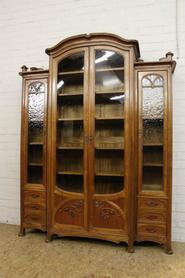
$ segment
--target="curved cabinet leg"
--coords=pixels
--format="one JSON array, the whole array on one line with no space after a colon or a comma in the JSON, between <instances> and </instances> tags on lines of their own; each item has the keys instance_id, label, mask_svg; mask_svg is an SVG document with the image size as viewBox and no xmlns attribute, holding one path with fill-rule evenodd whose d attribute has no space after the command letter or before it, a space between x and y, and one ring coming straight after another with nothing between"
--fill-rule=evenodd
<instances>
[{"instance_id":1,"label":"curved cabinet leg","mask_svg":"<svg viewBox=\"0 0 185 278\"><path fill-rule=\"evenodd\" d=\"M135 251L135 247L134 249L133 243L132 245L128 245L127 251L129 252L127 253L134 253Z\"/></svg>"},{"instance_id":2,"label":"curved cabinet leg","mask_svg":"<svg viewBox=\"0 0 185 278\"><path fill-rule=\"evenodd\" d=\"M169 245L164 245L165 250L168 255L172 255L173 254L173 250L172 249L171 244Z\"/></svg>"},{"instance_id":3,"label":"curved cabinet leg","mask_svg":"<svg viewBox=\"0 0 185 278\"><path fill-rule=\"evenodd\" d=\"M26 232L25 234L25 228L21 226L20 229L20 231L18 235L21 237L25 236Z\"/></svg>"},{"instance_id":4,"label":"curved cabinet leg","mask_svg":"<svg viewBox=\"0 0 185 278\"><path fill-rule=\"evenodd\" d=\"M47 234L47 236L45 240L46 243L48 243L52 241L52 236L54 235L50 234Z\"/></svg>"}]
</instances>

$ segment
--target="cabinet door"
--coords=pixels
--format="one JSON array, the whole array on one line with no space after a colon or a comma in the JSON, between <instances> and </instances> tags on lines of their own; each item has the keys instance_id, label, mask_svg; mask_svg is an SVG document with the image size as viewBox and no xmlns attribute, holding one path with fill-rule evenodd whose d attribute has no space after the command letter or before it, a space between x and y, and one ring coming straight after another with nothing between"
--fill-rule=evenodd
<instances>
[{"instance_id":1,"label":"cabinet door","mask_svg":"<svg viewBox=\"0 0 185 278\"><path fill-rule=\"evenodd\" d=\"M120 229L126 233L127 229L126 217L127 211L127 179L126 166L128 163L128 143L129 137L128 133L129 106L128 108L129 94L129 58L128 53L119 51L114 48L101 47L91 48L91 69L93 73L91 76L91 112L91 132L93 144L91 146L91 165L93 165L89 174L92 186L90 190L90 198L92 219L90 225L91 229L97 228Z\"/></svg>"},{"instance_id":2,"label":"cabinet door","mask_svg":"<svg viewBox=\"0 0 185 278\"><path fill-rule=\"evenodd\" d=\"M25 103L23 119L24 131L24 136L22 136L23 140L22 141L24 145L22 145L22 167L27 168L22 170L23 179L27 189L31 189L34 187L40 188L44 185L45 186L45 172L46 165L45 161L46 143L45 137L46 123L46 111L47 89L47 79L40 79L36 80L25 80Z\"/></svg>"},{"instance_id":3,"label":"cabinet door","mask_svg":"<svg viewBox=\"0 0 185 278\"><path fill-rule=\"evenodd\" d=\"M52 188L53 192L52 196L54 203L55 211L53 221L59 225L75 225L84 227L86 221L85 217L86 205L86 194L87 190L86 183L86 176L87 172L86 165L87 153L86 149L88 122L87 112L88 102L87 71L88 53L88 49L81 48L62 56L55 62L55 69L57 72L57 77L54 90L53 111L53 122L55 123L52 127L54 136L53 155L55 157L54 170L54 182Z\"/></svg>"},{"instance_id":4,"label":"cabinet door","mask_svg":"<svg viewBox=\"0 0 185 278\"><path fill-rule=\"evenodd\" d=\"M139 72L139 101L140 105L139 114L139 128L140 132L139 141L139 163L140 161L139 170L139 191L141 192L150 194L152 192L160 193L166 191L166 183L165 179L167 172L167 163L166 165L168 148L167 137L168 130L167 124L168 118L167 108L168 104L167 102L168 98L167 93L167 75L165 71L154 71L152 72Z\"/></svg>"}]
</instances>

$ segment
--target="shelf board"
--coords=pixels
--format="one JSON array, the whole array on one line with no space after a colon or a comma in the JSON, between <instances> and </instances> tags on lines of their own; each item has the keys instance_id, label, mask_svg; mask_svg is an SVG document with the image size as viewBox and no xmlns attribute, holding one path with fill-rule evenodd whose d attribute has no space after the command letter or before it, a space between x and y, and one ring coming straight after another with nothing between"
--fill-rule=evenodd
<instances>
[{"instance_id":1,"label":"shelf board","mask_svg":"<svg viewBox=\"0 0 185 278\"><path fill-rule=\"evenodd\" d=\"M56 95L60 97L65 97L78 96L83 96L83 93L77 93L74 92L70 93L60 93Z\"/></svg>"},{"instance_id":2,"label":"shelf board","mask_svg":"<svg viewBox=\"0 0 185 278\"><path fill-rule=\"evenodd\" d=\"M30 166L37 166L42 167L43 165L43 163L31 162L27 164Z\"/></svg>"},{"instance_id":3,"label":"shelf board","mask_svg":"<svg viewBox=\"0 0 185 278\"><path fill-rule=\"evenodd\" d=\"M124 151L124 148L118 147L113 147L107 148L109 147L103 147L95 146L95 149L98 150L119 150Z\"/></svg>"},{"instance_id":4,"label":"shelf board","mask_svg":"<svg viewBox=\"0 0 185 278\"><path fill-rule=\"evenodd\" d=\"M57 74L61 76L62 75L68 75L79 74L84 73L84 70L80 70L76 71L72 71L60 72Z\"/></svg>"},{"instance_id":5,"label":"shelf board","mask_svg":"<svg viewBox=\"0 0 185 278\"><path fill-rule=\"evenodd\" d=\"M124 70L124 67L117 67L113 68L107 68L97 69L94 71L99 72L107 72L116 71L120 71Z\"/></svg>"},{"instance_id":6,"label":"shelf board","mask_svg":"<svg viewBox=\"0 0 185 278\"><path fill-rule=\"evenodd\" d=\"M124 120L124 116L120 117L95 117L96 120Z\"/></svg>"},{"instance_id":7,"label":"shelf board","mask_svg":"<svg viewBox=\"0 0 185 278\"><path fill-rule=\"evenodd\" d=\"M118 177L123 177L124 175L125 174L117 173L112 173L108 172L106 173L100 172L96 172L95 175L98 176L108 176L115 177L113 176Z\"/></svg>"},{"instance_id":8,"label":"shelf board","mask_svg":"<svg viewBox=\"0 0 185 278\"><path fill-rule=\"evenodd\" d=\"M83 118L59 118L56 120L60 122L65 121L83 121Z\"/></svg>"},{"instance_id":9,"label":"shelf board","mask_svg":"<svg viewBox=\"0 0 185 278\"><path fill-rule=\"evenodd\" d=\"M68 147L62 146L57 146L57 149L60 150L69 150L67 149L76 150L83 150L83 147L81 146L75 146L77 147L73 146L66 146Z\"/></svg>"},{"instance_id":10,"label":"shelf board","mask_svg":"<svg viewBox=\"0 0 185 278\"><path fill-rule=\"evenodd\" d=\"M126 92L123 90L114 90L116 91L110 90L112 91L98 91L94 92L98 95L105 94L111 94L109 95L114 94L123 94Z\"/></svg>"},{"instance_id":11,"label":"shelf board","mask_svg":"<svg viewBox=\"0 0 185 278\"><path fill-rule=\"evenodd\" d=\"M83 175L83 172L73 171L57 171L57 174L62 175Z\"/></svg>"},{"instance_id":12,"label":"shelf board","mask_svg":"<svg viewBox=\"0 0 185 278\"><path fill-rule=\"evenodd\" d=\"M143 163L143 166L152 167L163 167L163 163Z\"/></svg>"},{"instance_id":13,"label":"shelf board","mask_svg":"<svg viewBox=\"0 0 185 278\"><path fill-rule=\"evenodd\" d=\"M162 191L162 189L163 185L161 184L142 184L142 190L147 191Z\"/></svg>"},{"instance_id":14,"label":"shelf board","mask_svg":"<svg viewBox=\"0 0 185 278\"><path fill-rule=\"evenodd\" d=\"M144 147L157 146L163 146L163 143L144 143L143 145Z\"/></svg>"},{"instance_id":15,"label":"shelf board","mask_svg":"<svg viewBox=\"0 0 185 278\"><path fill-rule=\"evenodd\" d=\"M162 117L158 118L160 117L156 118L158 117L155 118L143 117L142 117L143 120L147 120L151 121L158 120L164 120L164 118L160 118Z\"/></svg>"},{"instance_id":16,"label":"shelf board","mask_svg":"<svg viewBox=\"0 0 185 278\"><path fill-rule=\"evenodd\" d=\"M43 142L30 142L27 144L35 146L36 145L42 146L43 144Z\"/></svg>"}]
</instances>

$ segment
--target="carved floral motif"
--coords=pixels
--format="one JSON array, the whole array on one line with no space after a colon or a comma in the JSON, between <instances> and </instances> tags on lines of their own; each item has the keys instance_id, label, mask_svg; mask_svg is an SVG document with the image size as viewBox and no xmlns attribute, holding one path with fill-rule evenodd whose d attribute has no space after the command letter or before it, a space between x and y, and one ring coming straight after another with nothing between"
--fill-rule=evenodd
<instances>
[{"instance_id":1,"label":"carved floral motif","mask_svg":"<svg viewBox=\"0 0 185 278\"><path fill-rule=\"evenodd\" d=\"M105 220L109 220L110 218L114 216L121 217L121 215L114 209L112 209L104 206L106 206L106 203L101 201L95 201L95 207L99 209L100 209L100 213L101 217Z\"/></svg>"},{"instance_id":2,"label":"carved floral motif","mask_svg":"<svg viewBox=\"0 0 185 278\"><path fill-rule=\"evenodd\" d=\"M67 214L72 218L74 218L76 215L81 213L82 209L83 202L82 200L78 200L76 201L70 206L65 207L61 209L60 210L61 214L63 212Z\"/></svg>"}]
</instances>

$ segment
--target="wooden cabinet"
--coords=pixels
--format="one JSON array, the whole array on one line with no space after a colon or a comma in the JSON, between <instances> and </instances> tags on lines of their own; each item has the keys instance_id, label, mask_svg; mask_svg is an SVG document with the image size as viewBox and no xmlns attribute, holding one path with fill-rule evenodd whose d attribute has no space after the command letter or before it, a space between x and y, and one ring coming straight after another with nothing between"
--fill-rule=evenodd
<instances>
[{"instance_id":1,"label":"wooden cabinet","mask_svg":"<svg viewBox=\"0 0 185 278\"><path fill-rule=\"evenodd\" d=\"M152 240L164 244L168 252L171 252L171 158L172 154L171 141L171 76L175 66L171 53L167 53L166 57L157 62L145 62L139 59L140 54L138 42L134 40L126 40L111 34L91 34L72 37L61 42L55 46L45 50L50 58L50 65L49 72L40 69L28 70L24 66L21 74L23 78L22 142L21 182L22 186L21 216L21 235L26 228L41 228L47 231L47 241L51 239L52 235L89 237L104 239L119 243L124 240L128 245L128 251L133 252L134 241Z\"/></svg>"}]
</instances>

